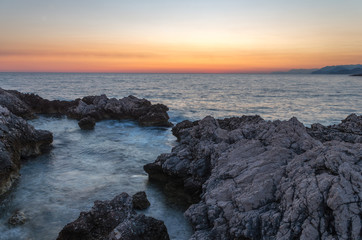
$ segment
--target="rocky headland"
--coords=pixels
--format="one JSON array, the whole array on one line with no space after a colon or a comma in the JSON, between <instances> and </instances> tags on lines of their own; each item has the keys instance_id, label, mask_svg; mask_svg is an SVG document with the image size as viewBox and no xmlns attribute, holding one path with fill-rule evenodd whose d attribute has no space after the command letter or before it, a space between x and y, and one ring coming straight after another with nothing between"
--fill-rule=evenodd
<instances>
[{"instance_id":1,"label":"rocky headland","mask_svg":"<svg viewBox=\"0 0 362 240\"><path fill-rule=\"evenodd\" d=\"M122 193L110 201L96 201L90 212L82 212L77 220L66 225L59 234L57 240L142 240L169 240L169 236L166 227L162 221L136 213L134 209L146 208L150 205L144 192L140 192L131 197L126 193Z\"/></svg>"},{"instance_id":2,"label":"rocky headland","mask_svg":"<svg viewBox=\"0 0 362 240\"><path fill-rule=\"evenodd\" d=\"M353 239L358 240L362 238L362 117L352 114L338 125L326 126L314 124L308 129L295 118L285 121L266 121L258 116L245 116L219 120L209 117L194 122L184 121L176 125L172 130L179 143L168 153L160 155L155 162L144 166L145 171L149 174L149 178L164 181L180 188L191 197L192 204L185 213L195 231L191 239Z\"/></svg>"},{"instance_id":3,"label":"rocky headland","mask_svg":"<svg viewBox=\"0 0 362 240\"><path fill-rule=\"evenodd\" d=\"M87 96L80 99L76 99L72 101L48 100L41 97L35 94L23 93L13 90L5 90L0 88L0 105L7 107L12 113L25 119L35 118L35 114L58 114L65 115L70 118L80 120L80 127L85 126L85 129L92 129L92 122L108 119L123 120L134 120L143 126L173 126L169 121L169 117L167 113L168 107L162 104L151 104L150 101L132 96L125 97L121 99L109 98L105 95L95 96Z\"/></svg>"}]
</instances>

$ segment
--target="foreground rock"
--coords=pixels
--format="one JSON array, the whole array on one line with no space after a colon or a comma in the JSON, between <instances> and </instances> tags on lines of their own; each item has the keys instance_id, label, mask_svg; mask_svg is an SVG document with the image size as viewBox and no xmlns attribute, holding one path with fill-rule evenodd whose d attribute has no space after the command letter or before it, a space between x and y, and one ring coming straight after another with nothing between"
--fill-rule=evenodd
<instances>
[{"instance_id":1,"label":"foreground rock","mask_svg":"<svg viewBox=\"0 0 362 240\"><path fill-rule=\"evenodd\" d=\"M193 195L197 203L190 206L185 215L193 225L195 232L191 239L361 239L362 227L362 171L361 116L351 115L338 126L324 127L319 125L307 130L296 118L285 121L266 121L258 116L246 116L221 120L208 117L196 122L185 121L176 125L172 130L179 142L177 146L173 148L171 153L160 155L155 162L144 167L150 178L175 182L184 188L186 192Z\"/></svg>"},{"instance_id":2,"label":"foreground rock","mask_svg":"<svg viewBox=\"0 0 362 240\"><path fill-rule=\"evenodd\" d=\"M124 119L135 120L141 125L146 126L171 126L172 124L168 121L169 117L167 113L168 107L161 104L151 104L151 102L145 99L140 99L133 96L129 96L121 99L109 98L105 95L95 96L89 96L71 101L48 100L34 94L21 93L13 90L4 90L0 88L0 105L8 107L11 112L26 119L34 118L34 114L61 114L79 120L91 117L96 121L107 119L113 119L120 120Z\"/></svg>"},{"instance_id":3,"label":"foreground rock","mask_svg":"<svg viewBox=\"0 0 362 240\"><path fill-rule=\"evenodd\" d=\"M116 240L139 240L143 239L154 240L168 240L169 238L166 228L162 221L136 213L133 206L133 199L126 193L122 193L110 201L96 201L90 212L82 212L77 220L71 223L67 224L59 234L58 240L99 240L103 239Z\"/></svg>"},{"instance_id":4,"label":"foreground rock","mask_svg":"<svg viewBox=\"0 0 362 240\"><path fill-rule=\"evenodd\" d=\"M24 224L26 221L26 217L24 213L20 211L16 211L8 220L8 223L11 225L15 226Z\"/></svg>"},{"instance_id":5,"label":"foreground rock","mask_svg":"<svg viewBox=\"0 0 362 240\"><path fill-rule=\"evenodd\" d=\"M52 142L53 138L50 132L42 130L36 130L23 119L12 114L7 108L0 106L0 195L1 195L10 189L15 180L19 177L19 172L21 163L21 159L41 154Z\"/></svg>"}]
</instances>

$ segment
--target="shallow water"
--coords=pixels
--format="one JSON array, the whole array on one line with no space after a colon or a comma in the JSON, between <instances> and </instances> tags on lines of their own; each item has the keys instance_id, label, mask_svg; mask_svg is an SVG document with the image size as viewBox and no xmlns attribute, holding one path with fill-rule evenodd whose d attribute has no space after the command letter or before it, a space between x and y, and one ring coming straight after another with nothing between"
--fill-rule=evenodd
<instances>
[{"instance_id":1,"label":"shallow water","mask_svg":"<svg viewBox=\"0 0 362 240\"><path fill-rule=\"evenodd\" d=\"M182 214L186 207L165 196L158 185L149 183L142 167L145 163L153 162L160 153L169 152L176 141L168 128L140 127L131 121L104 121L97 123L95 131L80 131L76 121L64 117L60 118L41 116L31 122L36 128L51 130L54 135L53 149L48 153L24 163L21 170L22 175L18 183L0 203L0 239L54 239L65 224L76 219L81 211L89 210L95 200L109 200L121 192L132 194L145 189L151 203L150 209L146 210L145 214L164 220L172 239L188 239L192 231ZM7 89L14 89L24 92L34 92L45 98L70 100L79 97L104 93L111 97L121 98L130 94L148 99L155 103L165 103L170 109L171 121L175 123L185 119L198 119L210 114L219 118L248 114L258 114L267 119L288 119L295 116L306 125L316 122L327 124L337 123L351 113L362 114L361 99L362 79L339 75L268 75L206 74L90 74L0 73L0 87ZM18 209L24 211L29 218L25 225L13 228L9 227L6 222L12 213Z\"/></svg>"},{"instance_id":2,"label":"shallow water","mask_svg":"<svg viewBox=\"0 0 362 240\"><path fill-rule=\"evenodd\" d=\"M53 149L49 153L25 162L22 167L20 180L7 197L1 204L0 239L55 239L57 235L64 225L78 217L80 212L89 210L95 200L109 200L121 192L132 194L138 191L145 190L152 205L148 210L142 213L164 220L172 239L188 239L191 233L191 229L184 218L183 213L185 206L173 203L162 192L161 188L153 184L148 183L148 178L143 169L143 165L156 159L160 152L168 152L174 143L174 139L168 130L164 128L146 127L141 128L132 122L126 121L119 122L110 120L97 123L95 131L83 131L78 128L77 121L64 118L51 118L43 116L30 122L37 128L51 130L54 135ZM25 225L13 228L7 226L6 221L15 210L23 210L29 219Z\"/></svg>"}]
</instances>

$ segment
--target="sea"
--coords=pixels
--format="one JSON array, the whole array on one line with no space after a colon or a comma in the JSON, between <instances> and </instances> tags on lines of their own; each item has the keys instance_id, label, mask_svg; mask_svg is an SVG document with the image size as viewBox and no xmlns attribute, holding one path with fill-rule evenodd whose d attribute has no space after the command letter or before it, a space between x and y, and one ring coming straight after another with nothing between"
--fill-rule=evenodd
<instances>
[{"instance_id":1,"label":"sea","mask_svg":"<svg viewBox=\"0 0 362 240\"><path fill-rule=\"evenodd\" d=\"M77 121L64 117L48 116L39 115L37 119L29 121L35 128L53 131L54 139L52 150L38 157L24 161L21 170L21 177L9 192L0 199L0 240L24 239L41 240L56 239L59 232L66 224L76 219L81 211L89 211L95 200L110 200L118 194L125 192L132 194L145 190L152 207L140 213L163 220L168 230L171 239L188 239L194 232L182 213L188 208L185 202L164 191L160 184L149 182L147 174L143 170L143 165L155 161L158 155L169 152L178 143L168 127L142 127L132 121L123 121L109 120L98 122L94 131L83 131L78 128ZM362 114L362 78L343 75L281 74L124 74L102 73L0 73L0 87L30 93L35 93L46 99L73 100L84 96L105 94L109 97L120 98L131 95L149 100L153 103L162 103L169 107L170 121L175 124L184 120L197 120L209 115L218 118L248 115L258 115L267 120L286 120L295 117L307 127L316 122L326 125L337 124L351 113ZM28 218L25 224L13 227L7 224L8 218L17 210L23 211Z\"/></svg>"}]
</instances>

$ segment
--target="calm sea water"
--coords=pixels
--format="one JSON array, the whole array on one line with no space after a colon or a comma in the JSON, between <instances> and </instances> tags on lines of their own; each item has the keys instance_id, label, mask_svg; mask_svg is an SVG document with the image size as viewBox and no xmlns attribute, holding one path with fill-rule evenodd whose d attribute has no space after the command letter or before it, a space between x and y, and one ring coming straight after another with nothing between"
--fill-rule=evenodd
<instances>
[{"instance_id":1,"label":"calm sea water","mask_svg":"<svg viewBox=\"0 0 362 240\"><path fill-rule=\"evenodd\" d=\"M81 211L86 211L93 205L93 201L111 199L118 194L125 191L131 194L145 189L152 206L143 213L164 220L172 239L188 239L193 232L183 216L185 206L163 193L160 186L149 183L142 167L146 163L153 162L160 153L169 152L176 141L168 128L140 127L131 121L105 121L97 123L95 131L80 131L76 121L65 118L52 118L42 116L30 122L37 128L51 130L54 135L53 149L48 153L24 163L21 172L21 178L11 191L0 202L0 239L54 239L65 224L76 219ZM265 119L288 119L295 116L306 125L316 122L327 124L338 123L350 113L362 114L362 78L339 75L266 75L214 74L109 74L31 73L0 73L0 87L7 89L14 89L24 92L34 92L45 98L70 100L88 95L108 94L106 96L119 98L130 95L148 99L155 103L163 103L170 108L171 121L175 123L187 119L195 120L210 115L220 118L225 117L258 114ZM6 222L15 210L23 210L28 218L26 224L16 227L9 227Z\"/></svg>"}]
</instances>

